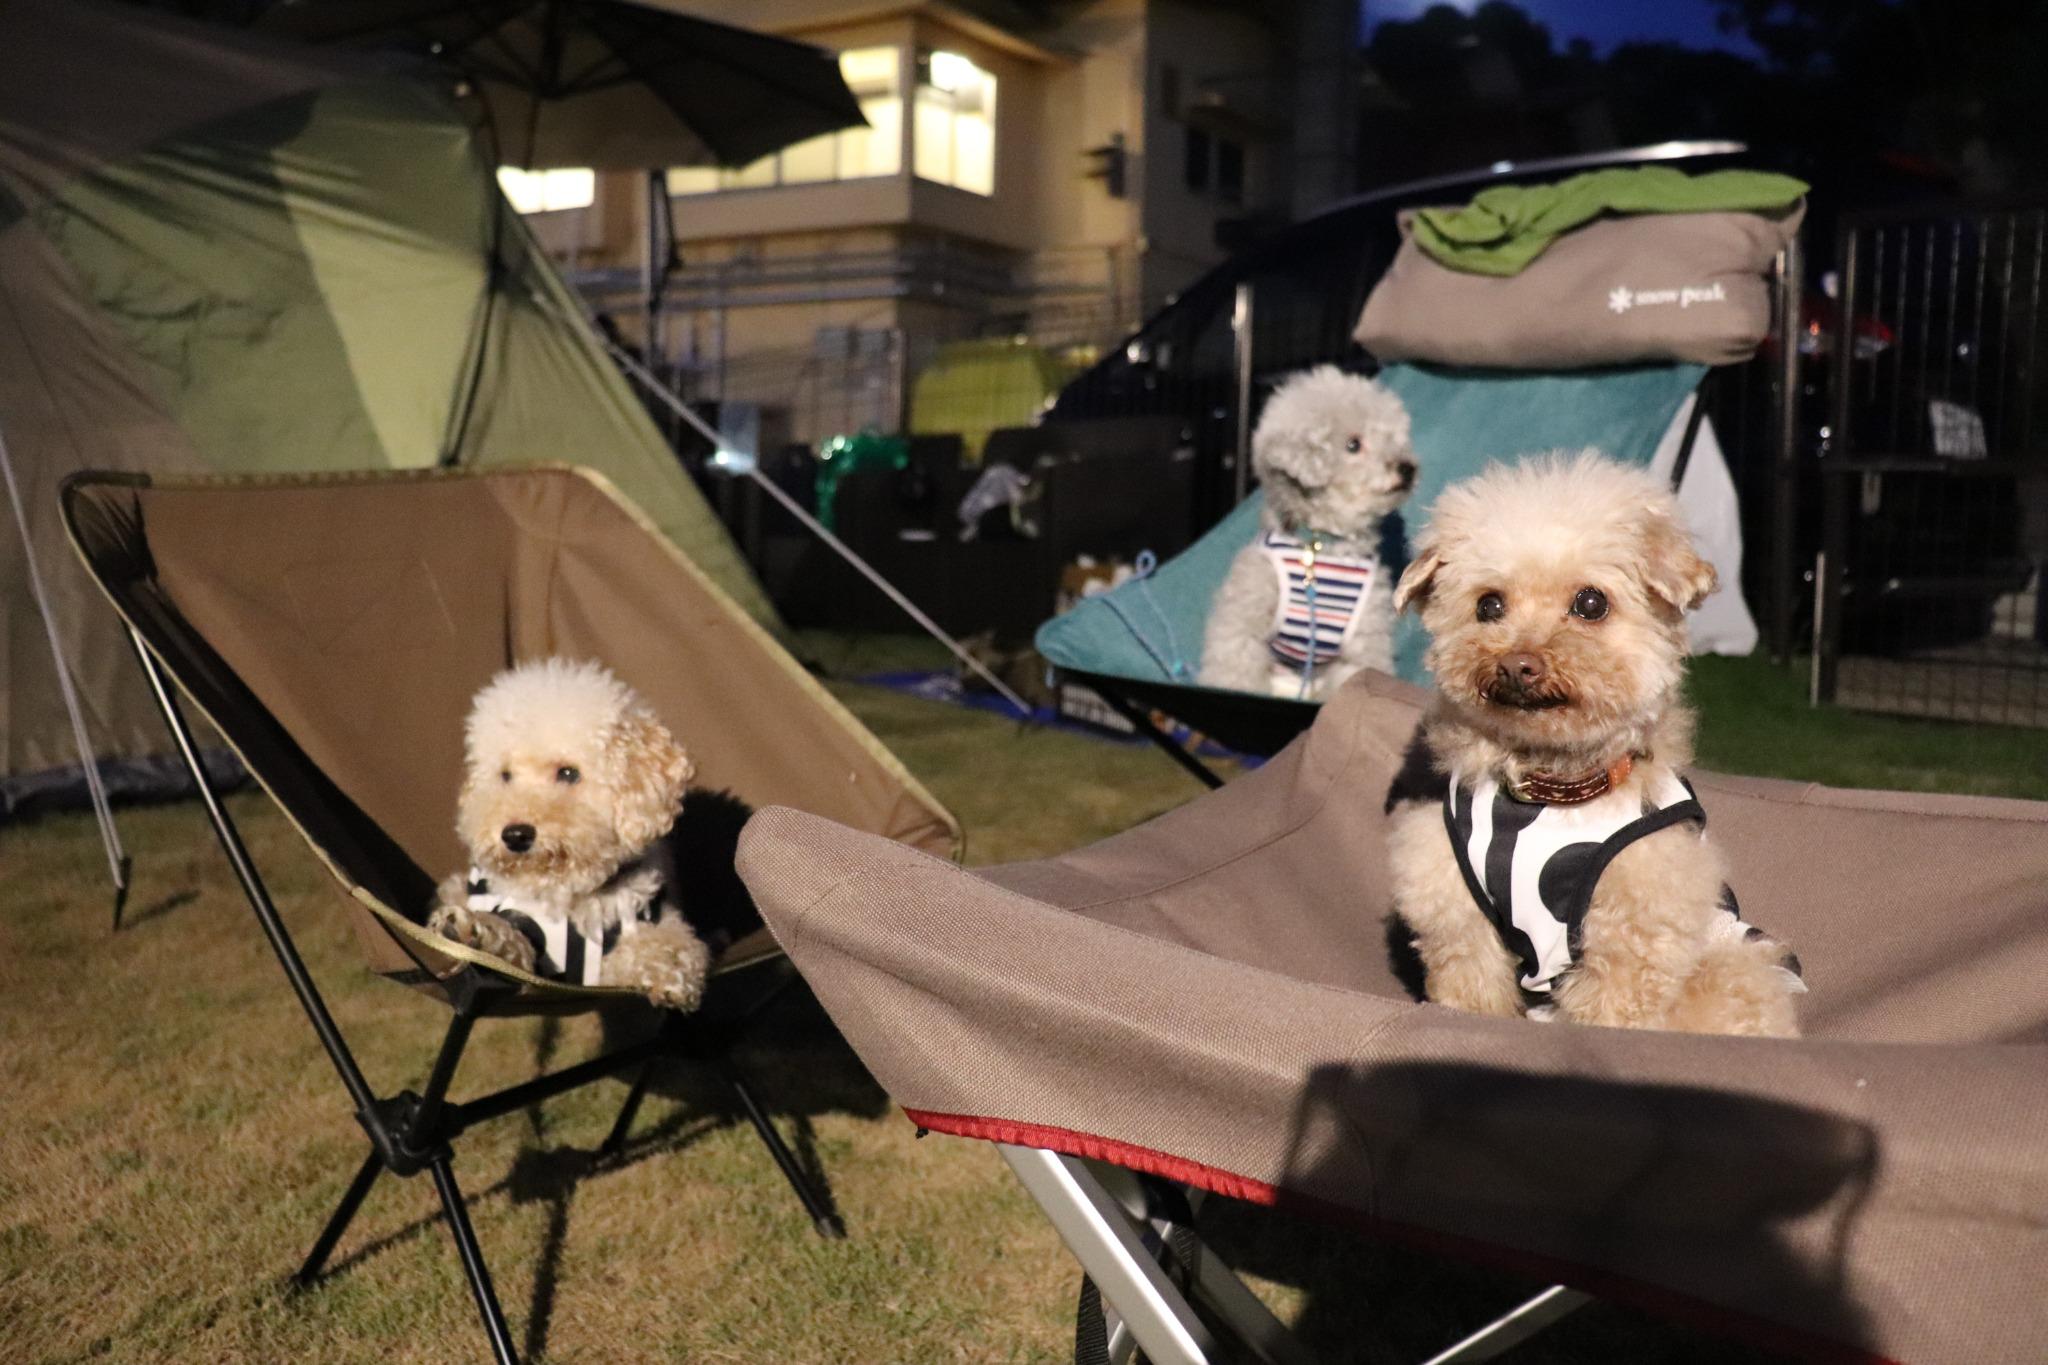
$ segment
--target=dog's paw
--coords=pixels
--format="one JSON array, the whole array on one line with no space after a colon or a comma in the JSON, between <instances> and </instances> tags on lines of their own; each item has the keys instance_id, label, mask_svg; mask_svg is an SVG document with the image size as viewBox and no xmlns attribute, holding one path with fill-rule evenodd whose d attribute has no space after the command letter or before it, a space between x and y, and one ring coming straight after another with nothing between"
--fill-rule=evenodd
<instances>
[{"instance_id":1,"label":"dog's paw","mask_svg":"<svg viewBox=\"0 0 2048 1365\"><path fill-rule=\"evenodd\" d=\"M654 1006L685 1012L693 1012L701 1004L704 990L704 978L679 967L657 975L645 985L647 997Z\"/></svg>"},{"instance_id":2,"label":"dog's paw","mask_svg":"<svg viewBox=\"0 0 2048 1365\"><path fill-rule=\"evenodd\" d=\"M467 946L473 946L474 920L478 917L465 907L446 904L441 904L434 909L427 921L426 926L429 931Z\"/></svg>"},{"instance_id":3,"label":"dog's paw","mask_svg":"<svg viewBox=\"0 0 2048 1365\"><path fill-rule=\"evenodd\" d=\"M690 930L662 928L643 932L623 941L614 953L606 957L603 970L605 984L628 986L641 991L655 1006L686 1012L693 1011L702 1003L711 957L708 947Z\"/></svg>"},{"instance_id":4,"label":"dog's paw","mask_svg":"<svg viewBox=\"0 0 2048 1365\"><path fill-rule=\"evenodd\" d=\"M498 958L521 971L533 972L535 963L533 943L502 918L488 912L476 912L465 907L442 905L434 911L428 922L429 930L460 944Z\"/></svg>"},{"instance_id":5,"label":"dog's paw","mask_svg":"<svg viewBox=\"0 0 2048 1365\"><path fill-rule=\"evenodd\" d=\"M702 1002L708 976L710 953L708 947L693 935L680 935L675 951L644 967L643 987L652 1003L661 1007L687 1012L695 1010Z\"/></svg>"}]
</instances>

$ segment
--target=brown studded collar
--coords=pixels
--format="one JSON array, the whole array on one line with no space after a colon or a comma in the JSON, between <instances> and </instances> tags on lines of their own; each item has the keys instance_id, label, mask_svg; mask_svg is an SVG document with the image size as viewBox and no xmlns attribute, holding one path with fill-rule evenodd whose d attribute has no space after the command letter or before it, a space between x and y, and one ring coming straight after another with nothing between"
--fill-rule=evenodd
<instances>
[{"instance_id":1,"label":"brown studded collar","mask_svg":"<svg viewBox=\"0 0 2048 1365\"><path fill-rule=\"evenodd\" d=\"M1535 804L1566 805L1583 803L1607 794L1629 778L1636 760L1636 755L1625 755L1609 767L1567 777L1549 773L1535 772L1509 778L1505 787L1516 801Z\"/></svg>"}]
</instances>

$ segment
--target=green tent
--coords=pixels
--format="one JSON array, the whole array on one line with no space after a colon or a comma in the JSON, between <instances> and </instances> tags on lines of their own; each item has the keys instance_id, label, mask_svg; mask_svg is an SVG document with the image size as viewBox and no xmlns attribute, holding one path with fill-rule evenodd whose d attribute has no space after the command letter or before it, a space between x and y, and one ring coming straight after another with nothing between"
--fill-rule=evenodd
<instances>
[{"instance_id":1,"label":"green tent","mask_svg":"<svg viewBox=\"0 0 2048 1365\"><path fill-rule=\"evenodd\" d=\"M263 473L568 462L598 469L747 612L776 628L765 594L584 322L578 305L496 187L493 160L452 91L417 73L89 0L14 0L0 7L0 426L29 525L25 547L7 519L0 531L0 816L24 779L79 762L29 575L31 556L99 758L147 759L168 747L121 637L66 548L57 518L57 483L79 468Z\"/></svg>"}]
</instances>

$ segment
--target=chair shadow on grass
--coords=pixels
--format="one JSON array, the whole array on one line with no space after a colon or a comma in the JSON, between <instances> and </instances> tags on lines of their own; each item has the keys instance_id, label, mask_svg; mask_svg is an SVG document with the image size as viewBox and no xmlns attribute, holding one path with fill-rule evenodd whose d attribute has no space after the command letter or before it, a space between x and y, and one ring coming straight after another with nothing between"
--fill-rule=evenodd
<instances>
[{"instance_id":1,"label":"chair shadow on grass","mask_svg":"<svg viewBox=\"0 0 2048 1365\"><path fill-rule=\"evenodd\" d=\"M510 1119L527 1124L529 1135L507 1173L469 1196L472 1207L503 1195L516 1205L545 1205L547 1220L536 1257L521 1357L536 1360L544 1356L575 1193L584 1180L682 1152L714 1132L748 1123L735 1095L709 1066L680 1057L657 1063L646 1094L675 1102L669 1112L650 1123L645 1109L635 1132L614 1151L555 1145L545 1104ZM736 1057L759 1102L787 1140L797 1163L836 1214L837 1208L817 1148L813 1117L830 1112L874 1119L889 1110L889 1101L799 979L748 1020ZM398 1244L445 1225L445 1216L437 1210L369 1241L333 1261L321 1278L336 1276ZM626 1006L603 1016L605 1050L639 1040L659 1022L653 1010ZM558 1057L562 1031L559 1019L543 1018L535 1034L536 1075L576 1059ZM608 1092L623 1102L628 1074ZM762 1148L757 1159L772 1172L772 1157Z\"/></svg>"},{"instance_id":2,"label":"chair shadow on grass","mask_svg":"<svg viewBox=\"0 0 2048 1365\"><path fill-rule=\"evenodd\" d=\"M1302 1302L1292 1330L1318 1361L1425 1359L1556 1281L1542 1261L1640 1268L1646 1312L1619 1304L1634 1291L1622 1282L1590 1285L1602 1297L1503 1357L1520 1362L1632 1359L1675 1363L1774 1361L1792 1336L1704 1306L1708 1298L1767 1296L1775 1318L1804 1324L1812 1337L1845 1344L1862 1340L1864 1317L1847 1278L1848 1247L1879 1165L1878 1138L1866 1126L1817 1109L1699 1087L1644 1084L1467 1064L1392 1063L1318 1068L1296 1112L1278 1212L1226 1199L1207 1200L1200 1218L1203 1235L1232 1267L1296 1288ZM1693 1311L1652 1286L1660 1268L1682 1267L1689 1283L1722 1285ZM1752 1338L1753 1346L1677 1324L1668 1311Z\"/></svg>"}]
</instances>

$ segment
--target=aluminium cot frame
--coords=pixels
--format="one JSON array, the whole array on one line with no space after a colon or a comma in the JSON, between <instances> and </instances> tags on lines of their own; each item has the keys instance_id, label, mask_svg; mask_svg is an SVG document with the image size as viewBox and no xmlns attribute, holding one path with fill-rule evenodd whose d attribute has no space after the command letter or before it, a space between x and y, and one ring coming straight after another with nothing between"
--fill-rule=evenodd
<instances>
[{"instance_id":1,"label":"aluminium cot frame","mask_svg":"<svg viewBox=\"0 0 2048 1365\"><path fill-rule=\"evenodd\" d=\"M1315 1359L1227 1265L1198 1239L1188 1221L1203 1192L1170 1187L1176 1197L1160 1199L1160 1182L1116 1165L1039 1148L999 1143L997 1149L1082 1266L1085 1278L1076 1336L1075 1365L1127 1365L1139 1350L1150 1365L1223 1365L1247 1352L1264 1365L1315 1365ZM1428 1359L1423 1365L1460 1365L1491 1360L1589 1303L1591 1295L1556 1283ZM1227 1329L1236 1342L1226 1347L1211 1324ZM1100 1293L1099 1309L1086 1285Z\"/></svg>"},{"instance_id":2,"label":"aluminium cot frame","mask_svg":"<svg viewBox=\"0 0 2048 1365\"><path fill-rule=\"evenodd\" d=\"M659 1060L681 1057L708 1065L732 1094L823 1237L844 1237L845 1227L823 1190L806 1173L767 1116L729 1054L734 1036L713 1032L697 1018L666 1011L655 1036L472 1100L453 1102L446 1096L475 1023L522 990L517 982L481 966L469 965L442 981L454 1014L422 1090L403 1089L380 1098L369 1084L307 970L234 824L209 784L190 729L161 664L141 635L130 625L129 640L234 874L301 1005L342 1081L371 1148L291 1282L296 1289L317 1284L325 1263L380 1175L431 1175L496 1362L517 1365L517 1352L452 1166L454 1140L471 1127L638 1066L638 1073L598 1155L611 1156L622 1148ZM794 978L786 972L752 1001L736 1021L743 1024ZM787 960L776 956L742 963L733 972L762 962Z\"/></svg>"}]
</instances>

